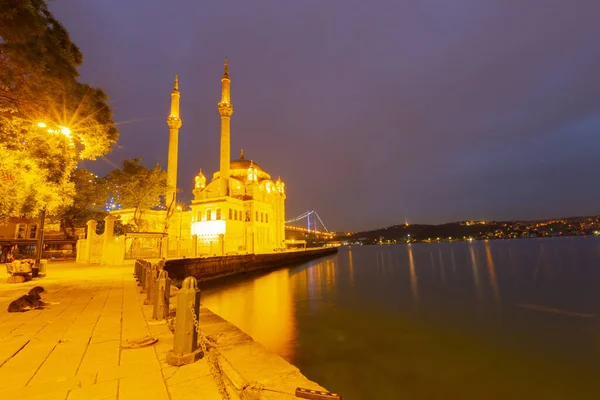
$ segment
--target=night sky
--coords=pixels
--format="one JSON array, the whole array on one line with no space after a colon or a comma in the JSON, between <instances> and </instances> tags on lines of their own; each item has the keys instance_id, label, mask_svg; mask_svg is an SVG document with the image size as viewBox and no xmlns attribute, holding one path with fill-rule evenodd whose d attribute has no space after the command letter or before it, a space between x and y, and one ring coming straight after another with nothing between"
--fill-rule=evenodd
<instances>
[{"instance_id":1,"label":"night sky","mask_svg":"<svg viewBox=\"0 0 600 400\"><path fill-rule=\"evenodd\" d=\"M600 126L600 2L596 0L408 0L374 1L285 0L254 1L58 0L49 5L83 52L82 80L104 88L110 96L121 135L116 148L105 159L83 165L102 175L126 158L141 157L147 166L158 162L166 168L168 137L167 118L174 75L179 72L183 126L180 132L178 186L184 190L180 197L190 201L194 175L202 168L209 179L218 167L220 118L217 109L224 56L229 57L234 113L231 124L232 158L238 158L240 148L276 179L280 175L287 186L286 216L290 218L315 208L330 230L361 230L403 223L439 223L469 219L504 220L599 214L600 210L599 160Z\"/></svg>"}]
</instances>

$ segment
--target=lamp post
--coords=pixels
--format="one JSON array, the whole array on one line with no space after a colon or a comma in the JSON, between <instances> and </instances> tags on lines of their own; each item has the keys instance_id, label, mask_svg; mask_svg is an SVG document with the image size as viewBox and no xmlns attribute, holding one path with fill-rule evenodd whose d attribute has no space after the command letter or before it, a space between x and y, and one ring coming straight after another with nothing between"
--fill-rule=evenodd
<instances>
[{"instance_id":1,"label":"lamp post","mask_svg":"<svg viewBox=\"0 0 600 400\"><path fill-rule=\"evenodd\" d=\"M40 221L39 232L36 245L35 267L39 269L40 268L41 258L43 250L44 227L45 225L46 208L44 207L41 212L40 217Z\"/></svg>"},{"instance_id":2,"label":"lamp post","mask_svg":"<svg viewBox=\"0 0 600 400\"><path fill-rule=\"evenodd\" d=\"M46 212L46 207L44 207L40 214L40 222L39 233L36 244L35 261L35 267L39 270L43 251L44 231ZM66 127L59 125L57 129L48 128L46 132L53 134L61 134L65 136L69 141L69 146L74 146L73 138L72 138L70 129ZM47 124L43 122L38 122L37 125L38 127L43 129L47 128Z\"/></svg>"},{"instance_id":3,"label":"lamp post","mask_svg":"<svg viewBox=\"0 0 600 400\"><path fill-rule=\"evenodd\" d=\"M181 239L182 225L182 208L181 206L177 206L177 211L178 209L180 217L179 220L179 232L177 244L177 257L178 259L181 255L180 253L181 247L181 243L182 237Z\"/></svg>"}]
</instances>

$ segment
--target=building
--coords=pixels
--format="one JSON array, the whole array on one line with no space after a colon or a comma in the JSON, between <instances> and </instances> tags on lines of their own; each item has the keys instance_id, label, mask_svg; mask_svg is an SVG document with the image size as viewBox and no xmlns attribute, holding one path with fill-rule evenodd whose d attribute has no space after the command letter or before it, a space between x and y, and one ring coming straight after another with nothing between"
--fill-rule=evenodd
<instances>
[{"instance_id":1,"label":"building","mask_svg":"<svg viewBox=\"0 0 600 400\"><path fill-rule=\"evenodd\" d=\"M243 149L238 160L230 161L230 122L233 112L231 97L231 79L228 72L228 62L225 58L224 73L221 79L222 87L221 100L218 104L218 110L221 117L220 142L220 162L219 169L208 183L201 169L194 182L193 199L187 211L185 207L177 207L176 195L178 160L178 136L181 125L179 80L176 75L171 97L171 107L167 122L169 129L169 142L167 175L170 189L165 198L166 211L152 211L144 212L149 232L168 232L168 238L162 246L162 254L169 257L219 255L270 252L284 247L285 233L285 185L279 177L276 181L256 162L245 159ZM118 210L110 213L125 222L132 218L133 210ZM136 244L137 240L133 238L126 242L126 255L128 246Z\"/></svg>"},{"instance_id":2,"label":"building","mask_svg":"<svg viewBox=\"0 0 600 400\"><path fill-rule=\"evenodd\" d=\"M29 259L35 257L35 249L40 233L39 225L40 221L27 218L11 218L4 224L0 224L0 262L7 262L7 256L11 255L16 259ZM60 224L54 224L46 222L45 226L43 258L68 258L75 257L75 246L77 239L67 237L60 229ZM75 236L82 236L84 233L84 229L76 229Z\"/></svg>"}]
</instances>

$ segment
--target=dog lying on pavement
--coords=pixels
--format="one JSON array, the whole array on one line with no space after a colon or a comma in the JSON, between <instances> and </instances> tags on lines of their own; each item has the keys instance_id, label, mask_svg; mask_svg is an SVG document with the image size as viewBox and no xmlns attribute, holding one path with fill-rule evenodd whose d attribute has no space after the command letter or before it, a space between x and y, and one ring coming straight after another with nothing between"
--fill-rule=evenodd
<instances>
[{"instance_id":1,"label":"dog lying on pavement","mask_svg":"<svg viewBox=\"0 0 600 400\"><path fill-rule=\"evenodd\" d=\"M8 307L8 312L24 312L29 311L35 309L41 309L46 308L50 305L55 304L61 304L58 302L45 302L41 300L41 293L45 292L44 288L40 286L35 286L37 287L32 288L27 295L24 295L10 303Z\"/></svg>"}]
</instances>

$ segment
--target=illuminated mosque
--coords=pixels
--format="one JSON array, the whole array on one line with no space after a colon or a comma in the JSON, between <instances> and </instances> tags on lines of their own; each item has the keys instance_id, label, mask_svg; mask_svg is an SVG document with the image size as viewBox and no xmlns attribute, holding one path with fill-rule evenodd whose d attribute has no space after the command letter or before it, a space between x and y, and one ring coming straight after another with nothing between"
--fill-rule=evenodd
<instances>
[{"instance_id":1,"label":"illuminated mosque","mask_svg":"<svg viewBox=\"0 0 600 400\"><path fill-rule=\"evenodd\" d=\"M230 122L233 111L231 100L231 79L228 72L228 62L225 58L221 99L217 106L221 118L220 143L220 164L219 169L208 183L201 169L194 181L193 199L190 205L190 211L181 211L170 216L169 230L169 238L181 237L186 251L177 250L178 255L182 254L197 255L218 255L271 252L284 246L285 234L285 184L278 178L275 182L271 177L258 163L244 158L243 149L238 159L231 162L230 151ZM167 208L176 205L176 193L178 154L178 133L182 123L179 111L180 92L177 76L171 96L171 110L167 121L170 131L167 174L170 189L166 196Z\"/></svg>"}]
</instances>

